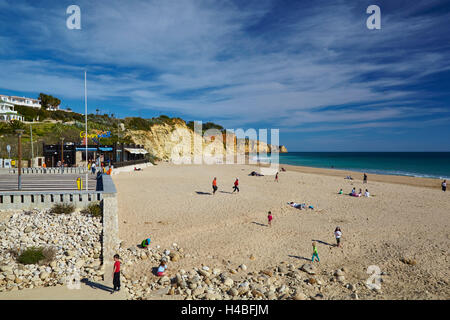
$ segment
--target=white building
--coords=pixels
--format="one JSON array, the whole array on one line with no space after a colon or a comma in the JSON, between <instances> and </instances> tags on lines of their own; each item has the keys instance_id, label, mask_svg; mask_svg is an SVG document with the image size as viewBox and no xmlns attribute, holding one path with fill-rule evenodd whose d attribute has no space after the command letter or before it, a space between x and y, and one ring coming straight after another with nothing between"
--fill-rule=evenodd
<instances>
[{"instance_id":1,"label":"white building","mask_svg":"<svg viewBox=\"0 0 450 320\"><path fill-rule=\"evenodd\" d=\"M19 115L14 109L14 105L2 102L0 102L0 121L10 121L14 120L23 121L23 116Z\"/></svg>"},{"instance_id":2,"label":"white building","mask_svg":"<svg viewBox=\"0 0 450 320\"><path fill-rule=\"evenodd\" d=\"M41 108L40 100L36 99L23 97L13 96L0 95L0 101L3 102L12 103L16 105L26 106L31 107L37 108Z\"/></svg>"}]
</instances>

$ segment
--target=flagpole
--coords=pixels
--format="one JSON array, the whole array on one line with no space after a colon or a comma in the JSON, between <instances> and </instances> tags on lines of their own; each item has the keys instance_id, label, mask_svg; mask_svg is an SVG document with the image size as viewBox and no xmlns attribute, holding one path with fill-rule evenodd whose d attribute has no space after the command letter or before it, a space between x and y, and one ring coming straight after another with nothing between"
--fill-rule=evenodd
<instances>
[{"instance_id":1,"label":"flagpole","mask_svg":"<svg viewBox=\"0 0 450 320\"><path fill-rule=\"evenodd\" d=\"M88 191L88 139L87 130L88 132L87 123L87 88L86 81L87 83L86 77L87 79L86 71L85 69L85 72L85 115L85 144L86 162L86 191Z\"/></svg>"}]
</instances>

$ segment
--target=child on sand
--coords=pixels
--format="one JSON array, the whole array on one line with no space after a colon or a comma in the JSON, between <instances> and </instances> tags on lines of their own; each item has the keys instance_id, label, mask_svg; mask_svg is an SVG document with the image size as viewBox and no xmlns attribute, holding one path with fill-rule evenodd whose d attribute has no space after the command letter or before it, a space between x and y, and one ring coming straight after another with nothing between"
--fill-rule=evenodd
<instances>
[{"instance_id":1,"label":"child on sand","mask_svg":"<svg viewBox=\"0 0 450 320\"><path fill-rule=\"evenodd\" d=\"M365 191L364 197L365 196L366 197L370 197L370 194L367 188Z\"/></svg>"},{"instance_id":2,"label":"child on sand","mask_svg":"<svg viewBox=\"0 0 450 320\"><path fill-rule=\"evenodd\" d=\"M318 262L320 262L320 260L318 254L316 243L317 242L313 242L312 245L313 249L313 253L312 257L311 262L314 262L314 257L316 257Z\"/></svg>"},{"instance_id":3,"label":"child on sand","mask_svg":"<svg viewBox=\"0 0 450 320\"><path fill-rule=\"evenodd\" d=\"M148 238L146 239L141 242L141 246L144 248L145 248L150 245L151 240L152 239Z\"/></svg>"},{"instance_id":4,"label":"child on sand","mask_svg":"<svg viewBox=\"0 0 450 320\"><path fill-rule=\"evenodd\" d=\"M269 211L268 214L268 226L271 227L271 222L273 218L272 213L271 215L271 211Z\"/></svg>"},{"instance_id":5,"label":"child on sand","mask_svg":"<svg viewBox=\"0 0 450 320\"><path fill-rule=\"evenodd\" d=\"M233 194L236 190L239 194L239 190L238 186L239 184L238 179L237 177L234 183L233 192Z\"/></svg>"},{"instance_id":6,"label":"child on sand","mask_svg":"<svg viewBox=\"0 0 450 320\"><path fill-rule=\"evenodd\" d=\"M113 274L113 290L111 293L111 294L115 292L116 291L120 291L120 266L119 255L115 253L114 257Z\"/></svg>"},{"instance_id":7,"label":"child on sand","mask_svg":"<svg viewBox=\"0 0 450 320\"><path fill-rule=\"evenodd\" d=\"M216 177L214 177L212 184L213 191L213 195L214 195L218 188L217 185Z\"/></svg>"},{"instance_id":8,"label":"child on sand","mask_svg":"<svg viewBox=\"0 0 450 320\"><path fill-rule=\"evenodd\" d=\"M160 277L168 275L167 274L166 270L168 269L168 268L165 260L162 260L159 267L158 266L157 272L157 276L161 276Z\"/></svg>"},{"instance_id":9,"label":"child on sand","mask_svg":"<svg viewBox=\"0 0 450 320\"><path fill-rule=\"evenodd\" d=\"M278 182L278 172L277 172L275 177L275 181Z\"/></svg>"},{"instance_id":10,"label":"child on sand","mask_svg":"<svg viewBox=\"0 0 450 320\"><path fill-rule=\"evenodd\" d=\"M340 189L339 193L337 194L343 194L343 189Z\"/></svg>"},{"instance_id":11,"label":"child on sand","mask_svg":"<svg viewBox=\"0 0 450 320\"><path fill-rule=\"evenodd\" d=\"M341 227L336 227L335 232L334 230L334 234L336 239L337 245L335 246L340 247L340 240L342 236L342 232L340 228Z\"/></svg>"}]
</instances>

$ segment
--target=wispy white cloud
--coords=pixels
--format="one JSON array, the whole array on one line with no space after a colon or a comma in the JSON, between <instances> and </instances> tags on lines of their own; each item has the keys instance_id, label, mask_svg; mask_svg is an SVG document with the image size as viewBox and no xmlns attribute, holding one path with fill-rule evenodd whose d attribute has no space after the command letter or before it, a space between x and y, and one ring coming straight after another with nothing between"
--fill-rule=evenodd
<instances>
[{"instance_id":1,"label":"wispy white cloud","mask_svg":"<svg viewBox=\"0 0 450 320\"><path fill-rule=\"evenodd\" d=\"M8 47L0 48L0 69L9 76L0 78L0 88L28 92L50 92L63 98L74 99L83 93L82 72L86 66L89 71L89 95L91 99L112 100L117 98L128 99L134 107L143 110L176 111L192 118L213 119L234 127L264 122L293 132L298 125L315 125L309 130L316 131L346 127L326 124L341 121L359 122L352 125L358 128L393 124L392 119L405 120L424 113L418 100L427 93L425 89L414 87L425 77L450 69L449 54L418 45L413 36L428 35L430 39L436 36L429 32L450 18L449 14L435 17L416 15L403 19L390 14L383 16L383 29L373 33L365 28L366 15L360 2L333 2L299 8L297 12L287 12L285 17L272 17L276 1L252 1L245 4L228 1L117 1L99 2L77 1L82 10L82 30L68 30L65 26L65 6L61 3L40 9L32 2L16 4L11 1L0 0L0 8L6 9L7 4L14 6L12 11L20 18L16 26L20 41L11 35L0 38ZM359 113L328 111L328 106L359 105ZM429 6L428 2L421 1L401 9L404 15L411 14L405 11ZM448 109L441 110L428 108L427 115L445 113ZM19 55L24 48L35 54L34 58ZM267 27L264 21L277 21ZM404 101L410 101L409 107L404 107Z\"/></svg>"}]
</instances>

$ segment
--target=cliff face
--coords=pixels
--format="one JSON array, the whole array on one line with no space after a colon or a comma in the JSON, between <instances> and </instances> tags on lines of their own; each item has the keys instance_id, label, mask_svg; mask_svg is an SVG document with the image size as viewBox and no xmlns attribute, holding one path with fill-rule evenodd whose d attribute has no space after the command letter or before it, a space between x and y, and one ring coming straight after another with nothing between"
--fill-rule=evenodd
<instances>
[{"instance_id":1,"label":"cliff face","mask_svg":"<svg viewBox=\"0 0 450 320\"><path fill-rule=\"evenodd\" d=\"M191 155L195 154L198 155L207 153L213 156L220 153L224 155L228 152L237 153L246 153L271 152L271 150L279 150L279 152L288 152L284 146L274 146L260 141L237 139L233 136L228 138L228 144L223 135L222 142L219 136L202 136L196 133L186 126L184 122L180 121L172 125L166 124L159 124L151 126L148 130L130 130L125 134L130 137L134 143L141 145L151 154L156 157L164 160L168 160L175 156ZM235 148L229 148L233 140Z\"/></svg>"}]
</instances>

